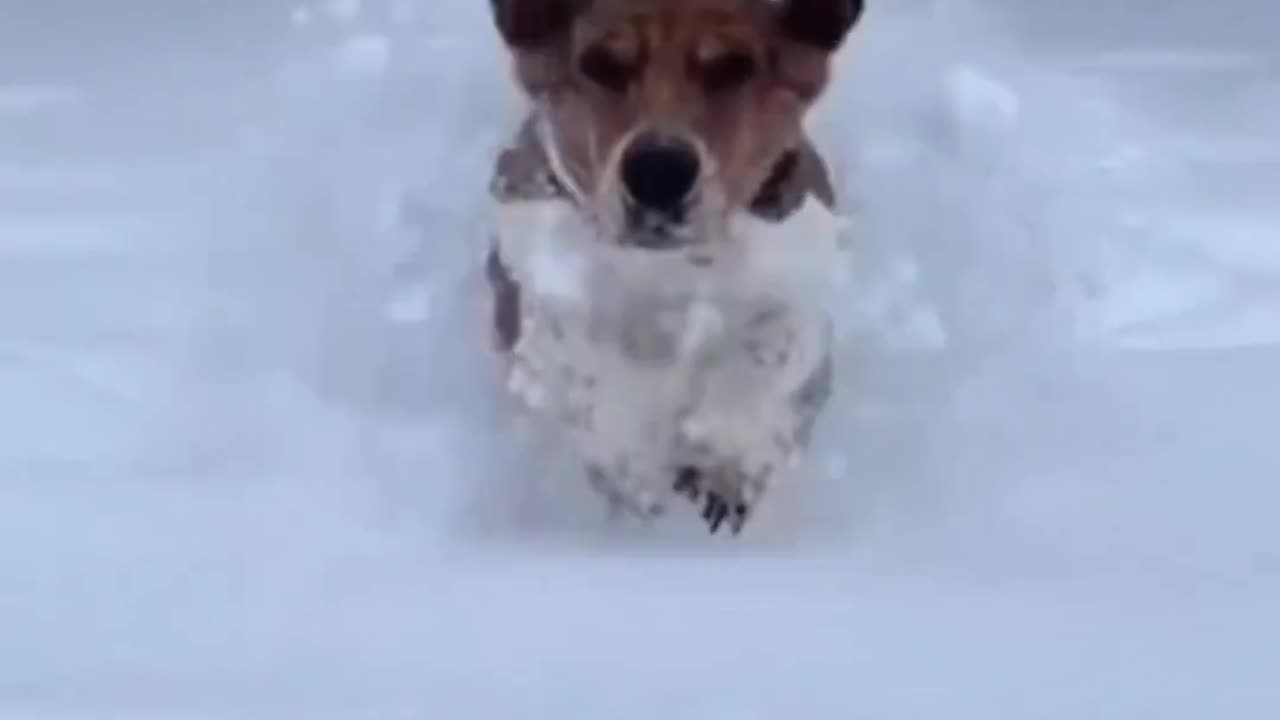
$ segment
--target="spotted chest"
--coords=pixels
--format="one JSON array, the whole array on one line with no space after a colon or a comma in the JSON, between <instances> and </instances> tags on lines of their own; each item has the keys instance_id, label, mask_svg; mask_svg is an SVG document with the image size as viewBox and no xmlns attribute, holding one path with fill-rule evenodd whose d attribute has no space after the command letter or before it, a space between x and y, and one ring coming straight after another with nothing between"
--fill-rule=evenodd
<instances>
[{"instance_id":1,"label":"spotted chest","mask_svg":"<svg viewBox=\"0 0 1280 720\"><path fill-rule=\"evenodd\" d=\"M725 521L737 527L770 486L790 469L830 389L820 380L829 369L830 338L827 317L818 305L794 301L799 294L728 260L703 266L676 258L620 257L585 240L573 241L572 213L534 216L532 206L527 216L508 218L513 237L498 248L511 263L504 280L520 290L518 306L508 307L520 332L506 337L510 388L526 407L560 427L587 466L590 482L615 504L649 515L662 511L671 498L684 495L712 503L712 514L725 512Z\"/></svg>"}]
</instances>

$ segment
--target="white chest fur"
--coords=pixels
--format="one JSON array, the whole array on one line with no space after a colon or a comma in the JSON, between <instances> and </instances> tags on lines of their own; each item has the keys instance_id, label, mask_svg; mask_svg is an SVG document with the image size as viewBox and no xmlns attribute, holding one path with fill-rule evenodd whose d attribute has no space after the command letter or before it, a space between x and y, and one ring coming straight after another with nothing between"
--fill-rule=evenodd
<instances>
[{"instance_id":1,"label":"white chest fur","mask_svg":"<svg viewBox=\"0 0 1280 720\"><path fill-rule=\"evenodd\" d=\"M603 244L569 203L553 200L505 203L499 207L497 232L500 255L521 292L521 333L512 353L510 388L529 408L561 424L587 463L647 505L669 488L672 469L686 464L735 463L745 476L765 478L753 492L758 494L794 453L798 418L791 399L826 361L829 352L828 301L844 267L837 241L838 219L813 198L781 224L746 216L735 218L729 231L733 240L698 251L655 252Z\"/></svg>"}]
</instances>

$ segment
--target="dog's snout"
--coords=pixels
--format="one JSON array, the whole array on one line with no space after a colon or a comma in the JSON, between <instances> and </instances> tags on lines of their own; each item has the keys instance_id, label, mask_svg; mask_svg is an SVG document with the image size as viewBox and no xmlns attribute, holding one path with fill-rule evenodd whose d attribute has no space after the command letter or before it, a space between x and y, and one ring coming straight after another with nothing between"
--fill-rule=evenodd
<instances>
[{"instance_id":1,"label":"dog's snout","mask_svg":"<svg viewBox=\"0 0 1280 720\"><path fill-rule=\"evenodd\" d=\"M680 218L689 199L694 190L701 172L701 165L697 148L690 142L678 136L651 132L637 136L623 153L620 170L622 183L631 200L641 207L674 218Z\"/></svg>"}]
</instances>

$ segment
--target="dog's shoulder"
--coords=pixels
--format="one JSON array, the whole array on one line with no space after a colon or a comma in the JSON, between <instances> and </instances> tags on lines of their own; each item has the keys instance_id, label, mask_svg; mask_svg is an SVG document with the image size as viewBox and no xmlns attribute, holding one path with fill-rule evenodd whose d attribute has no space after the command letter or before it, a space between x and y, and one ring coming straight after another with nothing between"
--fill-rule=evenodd
<instances>
[{"instance_id":1,"label":"dog's shoulder","mask_svg":"<svg viewBox=\"0 0 1280 720\"><path fill-rule=\"evenodd\" d=\"M769 176L750 205L751 213L763 219L778 222L784 220L801 207L807 197L812 196L829 208L834 208L836 200L835 192L828 168L820 153L811 141L806 138L794 149L782 155L775 164Z\"/></svg>"},{"instance_id":2,"label":"dog's shoulder","mask_svg":"<svg viewBox=\"0 0 1280 720\"><path fill-rule=\"evenodd\" d=\"M568 198L565 188L555 174L546 151L538 137L535 117L529 116L522 124L512 140L499 153L491 174L490 193L498 203Z\"/></svg>"},{"instance_id":3,"label":"dog's shoulder","mask_svg":"<svg viewBox=\"0 0 1280 720\"><path fill-rule=\"evenodd\" d=\"M495 203L506 203L538 199L547 186L544 176L549 168L549 163L537 139L530 119L526 119L513 139L499 152L491 173L489 191ZM496 236L490 240L485 260L485 276L492 295L492 327L498 351L505 352L512 350L520 335L521 313L520 288L502 257Z\"/></svg>"},{"instance_id":4,"label":"dog's shoulder","mask_svg":"<svg viewBox=\"0 0 1280 720\"><path fill-rule=\"evenodd\" d=\"M515 134L498 153L491 172L489 190L493 201L500 205L552 201L571 201L571 196L555 173L552 162L539 136L537 115L531 113L523 120ZM493 298L493 328L498 349L503 352L511 351L521 336L522 304L521 288L496 236L491 237L485 260L485 273Z\"/></svg>"}]
</instances>

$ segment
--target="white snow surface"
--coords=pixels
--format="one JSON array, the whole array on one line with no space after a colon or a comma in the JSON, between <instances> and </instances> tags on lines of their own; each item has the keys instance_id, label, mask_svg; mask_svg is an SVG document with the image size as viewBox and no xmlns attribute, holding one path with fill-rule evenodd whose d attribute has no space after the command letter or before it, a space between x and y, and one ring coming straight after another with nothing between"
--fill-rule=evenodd
<instances>
[{"instance_id":1,"label":"white snow surface","mask_svg":"<svg viewBox=\"0 0 1280 720\"><path fill-rule=\"evenodd\" d=\"M845 52L812 127L838 175L855 263L841 301L838 400L821 428L808 481L777 498L742 538L708 537L690 517L653 528L609 525L573 466L520 424L497 385L479 273L487 216L486 174L520 109L483 3L466 0L176 3L52 0L8 10L0 24L0 718L1062 718L1280 718L1280 442L1280 134L1280 54L1269 40L1280 13L1265 1L1128 0L1084 6L990 0L876 2Z\"/></svg>"}]
</instances>

